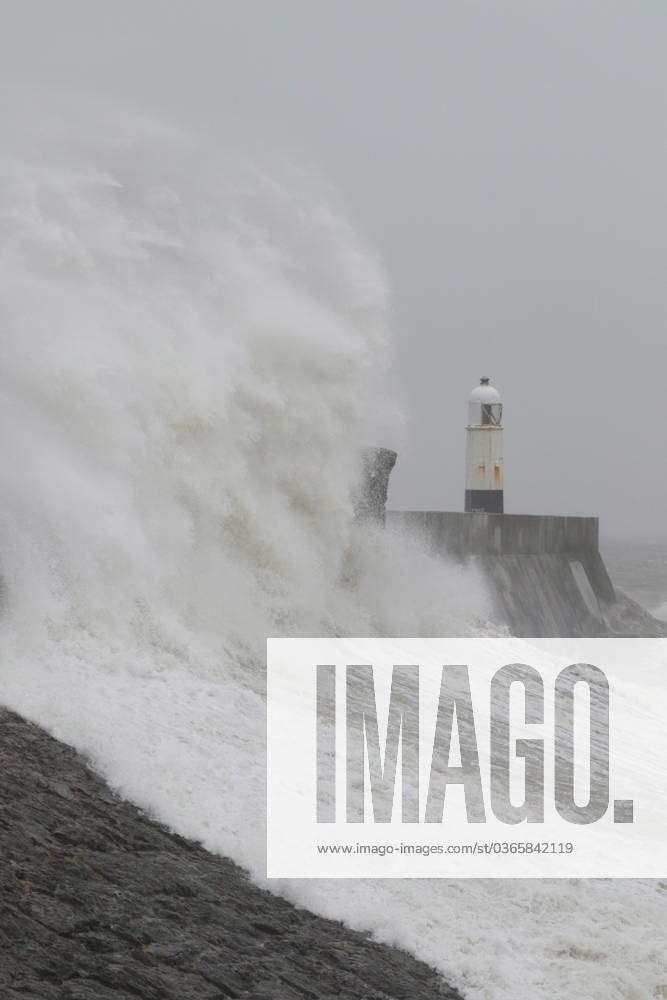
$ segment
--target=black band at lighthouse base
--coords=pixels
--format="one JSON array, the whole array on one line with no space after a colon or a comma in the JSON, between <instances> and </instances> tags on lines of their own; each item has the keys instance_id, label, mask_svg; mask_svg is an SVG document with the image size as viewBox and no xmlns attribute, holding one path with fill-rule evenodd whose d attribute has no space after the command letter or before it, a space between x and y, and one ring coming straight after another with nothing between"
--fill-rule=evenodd
<instances>
[{"instance_id":1,"label":"black band at lighthouse base","mask_svg":"<svg viewBox=\"0 0 667 1000\"><path fill-rule=\"evenodd\" d=\"M502 514L504 510L503 490L465 490L465 512L477 512L498 513Z\"/></svg>"}]
</instances>

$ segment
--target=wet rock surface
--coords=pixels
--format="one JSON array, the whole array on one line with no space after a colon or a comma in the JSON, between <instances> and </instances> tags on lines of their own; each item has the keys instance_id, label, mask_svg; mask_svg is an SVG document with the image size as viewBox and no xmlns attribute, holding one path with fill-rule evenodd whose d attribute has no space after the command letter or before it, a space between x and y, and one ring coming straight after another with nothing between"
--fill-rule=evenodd
<instances>
[{"instance_id":1,"label":"wet rock surface","mask_svg":"<svg viewBox=\"0 0 667 1000\"><path fill-rule=\"evenodd\" d=\"M2 1000L137 1000L227 1000L323 1000L328 997L355 1000L461 1000L434 971L399 950L379 945L333 921L318 918L252 885L239 867L171 833L119 798L87 768L81 756L15 715L0 709L0 993Z\"/></svg>"}]
</instances>

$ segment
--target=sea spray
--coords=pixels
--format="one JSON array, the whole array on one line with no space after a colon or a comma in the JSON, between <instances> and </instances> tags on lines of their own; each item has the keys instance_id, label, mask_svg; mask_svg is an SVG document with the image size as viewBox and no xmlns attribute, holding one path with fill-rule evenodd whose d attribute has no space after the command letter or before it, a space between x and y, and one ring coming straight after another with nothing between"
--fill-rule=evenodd
<instances>
[{"instance_id":1,"label":"sea spray","mask_svg":"<svg viewBox=\"0 0 667 1000\"><path fill-rule=\"evenodd\" d=\"M388 349L386 283L381 269L337 209L330 193L305 173L288 166L260 166L217 151L169 126L90 105L31 119L29 130L17 115L4 135L0 191L0 571L2 575L2 700L86 753L116 788L184 834L233 857L261 878L264 867L264 642L267 635L477 634L491 628L483 585L472 571L434 561L401 536L354 524L351 499L361 443L385 443L370 435L395 423L380 381ZM659 986L663 912L652 884L378 883L300 883L275 885L290 898L410 948L464 986L469 997L519 1000L583 994L583 981L591 997L647 997Z\"/></svg>"}]
</instances>

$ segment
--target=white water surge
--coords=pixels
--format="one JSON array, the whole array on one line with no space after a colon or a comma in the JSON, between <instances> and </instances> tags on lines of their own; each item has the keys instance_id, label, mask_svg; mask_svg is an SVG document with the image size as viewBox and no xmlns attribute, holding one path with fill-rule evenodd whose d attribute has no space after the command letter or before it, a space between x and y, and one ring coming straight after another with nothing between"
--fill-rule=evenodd
<instances>
[{"instance_id":1,"label":"white water surge","mask_svg":"<svg viewBox=\"0 0 667 1000\"><path fill-rule=\"evenodd\" d=\"M2 578L0 700L84 752L118 790L182 833L234 858L261 880L264 867L264 643L267 635L461 635L488 630L485 591L475 575L430 559L402 538L353 525L350 497L361 444L395 420L382 395L382 371L387 354L385 282L381 270L316 183L296 170L253 167L151 121L124 118L103 108L41 118L39 127L6 126L0 170L0 571ZM647 882L355 881L271 884L290 899L404 947L436 966L472 1000L664 998L665 888Z\"/></svg>"}]
</instances>

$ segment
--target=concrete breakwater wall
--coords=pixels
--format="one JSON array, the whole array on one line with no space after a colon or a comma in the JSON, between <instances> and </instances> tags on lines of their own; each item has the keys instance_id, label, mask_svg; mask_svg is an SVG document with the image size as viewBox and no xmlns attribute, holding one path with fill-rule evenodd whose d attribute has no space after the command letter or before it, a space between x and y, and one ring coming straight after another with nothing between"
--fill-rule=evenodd
<instances>
[{"instance_id":1,"label":"concrete breakwater wall","mask_svg":"<svg viewBox=\"0 0 667 1000\"><path fill-rule=\"evenodd\" d=\"M631 600L615 590L598 549L598 519L593 517L571 517L425 511L386 511L386 525L418 536L429 551L462 562L473 560L483 572L498 619L507 624L514 635L526 637L589 636L667 636L667 627Z\"/></svg>"},{"instance_id":2,"label":"concrete breakwater wall","mask_svg":"<svg viewBox=\"0 0 667 1000\"><path fill-rule=\"evenodd\" d=\"M0 871L0 997L4 1000L255 1000L357 1000L362 997L379 1000L463 1000L433 969L398 949L379 944L340 923L316 916L257 886L233 863L171 832L113 793L79 755L30 723L0 708L0 810L0 852L4 862Z\"/></svg>"}]
</instances>

